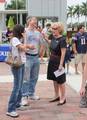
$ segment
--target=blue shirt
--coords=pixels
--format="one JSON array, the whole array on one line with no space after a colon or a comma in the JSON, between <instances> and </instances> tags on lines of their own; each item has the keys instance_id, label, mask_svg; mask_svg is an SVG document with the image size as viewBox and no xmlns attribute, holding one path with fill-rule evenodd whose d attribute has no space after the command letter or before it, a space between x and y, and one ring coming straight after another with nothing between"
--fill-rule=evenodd
<instances>
[{"instance_id":1,"label":"blue shirt","mask_svg":"<svg viewBox=\"0 0 87 120\"><path fill-rule=\"evenodd\" d=\"M82 34L79 32L75 34L76 35L72 37L73 42L76 44L76 49L78 53L86 53L87 51L87 33L85 32Z\"/></svg>"}]
</instances>

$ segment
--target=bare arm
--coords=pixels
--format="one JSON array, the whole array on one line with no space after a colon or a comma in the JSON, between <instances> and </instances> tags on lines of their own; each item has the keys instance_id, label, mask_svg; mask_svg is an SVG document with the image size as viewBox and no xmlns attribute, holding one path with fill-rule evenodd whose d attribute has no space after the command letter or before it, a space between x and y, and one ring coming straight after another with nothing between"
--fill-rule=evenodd
<instances>
[{"instance_id":1,"label":"bare arm","mask_svg":"<svg viewBox=\"0 0 87 120\"><path fill-rule=\"evenodd\" d=\"M21 44L17 46L19 49L26 52L28 49L33 49L31 50L35 49L35 46L30 44Z\"/></svg>"},{"instance_id":2,"label":"bare arm","mask_svg":"<svg viewBox=\"0 0 87 120\"><path fill-rule=\"evenodd\" d=\"M45 34L43 34L43 38L48 42L49 45L51 42L51 40L47 38L49 37Z\"/></svg>"},{"instance_id":3,"label":"bare arm","mask_svg":"<svg viewBox=\"0 0 87 120\"><path fill-rule=\"evenodd\" d=\"M61 48L61 56L59 68L60 70L63 66L64 61L66 50L66 48Z\"/></svg>"},{"instance_id":4,"label":"bare arm","mask_svg":"<svg viewBox=\"0 0 87 120\"><path fill-rule=\"evenodd\" d=\"M77 54L76 45L77 44L73 43L73 48L74 54Z\"/></svg>"},{"instance_id":5,"label":"bare arm","mask_svg":"<svg viewBox=\"0 0 87 120\"><path fill-rule=\"evenodd\" d=\"M39 55L41 56L43 53L44 45L42 45L41 44L40 49Z\"/></svg>"}]
</instances>

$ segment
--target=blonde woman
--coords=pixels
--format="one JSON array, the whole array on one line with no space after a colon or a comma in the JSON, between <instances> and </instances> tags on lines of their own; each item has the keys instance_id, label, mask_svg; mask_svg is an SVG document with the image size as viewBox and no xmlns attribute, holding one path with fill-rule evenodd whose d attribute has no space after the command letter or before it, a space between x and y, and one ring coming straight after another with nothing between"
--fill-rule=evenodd
<instances>
[{"instance_id":1,"label":"blonde woman","mask_svg":"<svg viewBox=\"0 0 87 120\"><path fill-rule=\"evenodd\" d=\"M65 65L64 61L66 50L66 40L64 36L62 35L64 31L64 28L62 23L60 22L56 23L58 22L52 24L52 34L50 38L49 36L49 40L46 35L45 38L48 42L50 44L50 48L51 52L49 61L48 65L47 78L47 79L52 80L53 80L54 89L55 93L55 97L49 102L53 102L58 101L58 104L56 105L62 105L66 103L65 91L65 87L66 77L65 73L61 75L58 77L55 76L54 73L58 68L61 72L61 70Z\"/></svg>"}]
</instances>

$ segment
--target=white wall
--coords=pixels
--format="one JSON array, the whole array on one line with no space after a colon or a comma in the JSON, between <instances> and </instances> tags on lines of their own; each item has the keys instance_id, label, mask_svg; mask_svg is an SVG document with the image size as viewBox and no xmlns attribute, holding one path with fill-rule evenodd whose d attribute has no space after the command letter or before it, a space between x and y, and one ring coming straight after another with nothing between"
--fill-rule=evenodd
<instances>
[{"instance_id":1,"label":"white wall","mask_svg":"<svg viewBox=\"0 0 87 120\"><path fill-rule=\"evenodd\" d=\"M43 17L58 17L59 21L62 21L64 24L66 29L66 12L67 4L67 0L27 0L28 15L30 16Z\"/></svg>"},{"instance_id":2,"label":"white wall","mask_svg":"<svg viewBox=\"0 0 87 120\"><path fill-rule=\"evenodd\" d=\"M5 10L5 3L0 3L0 10Z\"/></svg>"},{"instance_id":3,"label":"white wall","mask_svg":"<svg viewBox=\"0 0 87 120\"><path fill-rule=\"evenodd\" d=\"M0 29L1 31L6 29L6 25L5 18L6 20L5 15L6 14L0 13L0 14Z\"/></svg>"}]
</instances>

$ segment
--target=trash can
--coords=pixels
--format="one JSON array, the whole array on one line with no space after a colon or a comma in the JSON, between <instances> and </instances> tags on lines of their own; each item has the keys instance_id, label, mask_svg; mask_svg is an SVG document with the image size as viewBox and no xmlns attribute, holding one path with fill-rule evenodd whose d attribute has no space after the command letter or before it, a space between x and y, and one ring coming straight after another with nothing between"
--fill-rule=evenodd
<instances>
[{"instance_id":1,"label":"trash can","mask_svg":"<svg viewBox=\"0 0 87 120\"><path fill-rule=\"evenodd\" d=\"M1 44L0 47L0 62L4 62L6 57L7 56L9 51L11 50L11 46L8 44Z\"/></svg>"}]
</instances>

